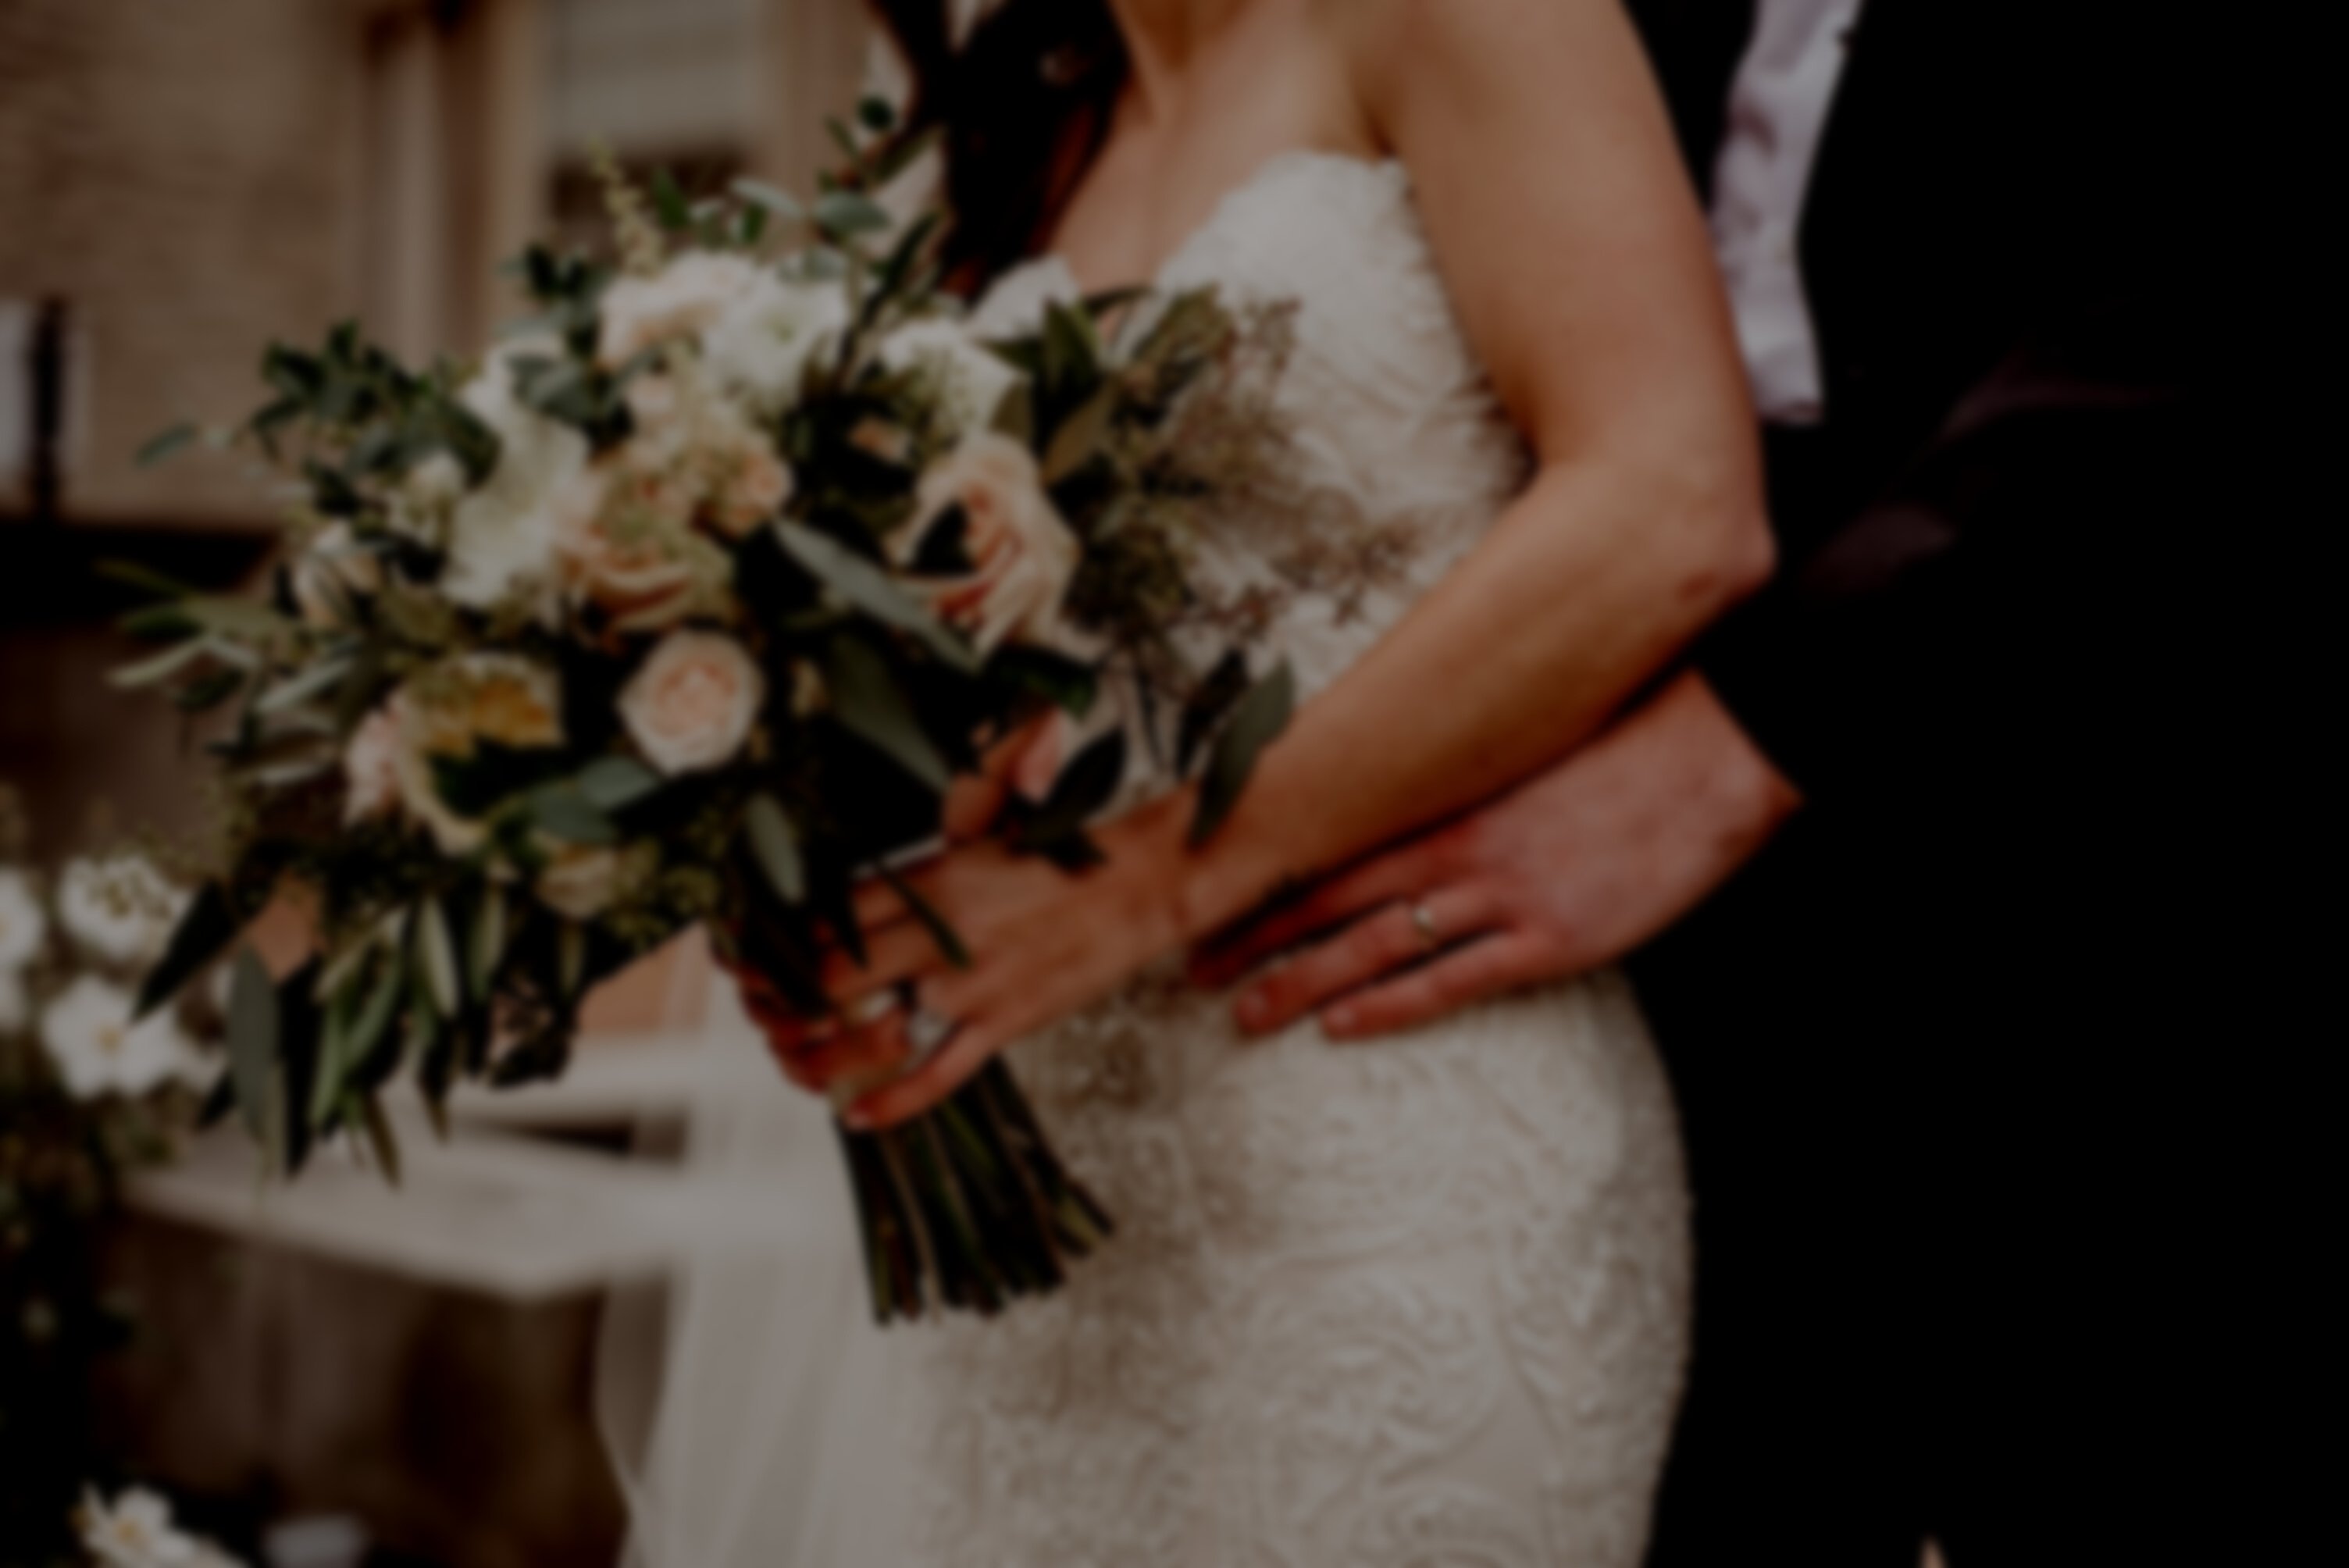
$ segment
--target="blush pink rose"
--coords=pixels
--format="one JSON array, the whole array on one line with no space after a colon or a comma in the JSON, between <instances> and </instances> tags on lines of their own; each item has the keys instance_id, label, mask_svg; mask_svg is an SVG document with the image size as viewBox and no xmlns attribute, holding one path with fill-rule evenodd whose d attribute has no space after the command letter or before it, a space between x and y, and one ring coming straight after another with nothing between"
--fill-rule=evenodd
<instances>
[{"instance_id":1,"label":"blush pink rose","mask_svg":"<svg viewBox=\"0 0 2349 1568\"><path fill-rule=\"evenodd\" d=\"M898 537L898 564L910 563L928 532L949 509L959 506L967 521L963 543L972 569L961 577L915 584L936 614L968 635L983 654L1009 640L1050 645L1063 640L1060 607L1081 559L1081 546L1046 495L1036 461L1025 444L992 431L972 435L924 475L918 487L916 521Z\"/></svg>"},{"instance_id":2,"label":"blush pink rose","mask_svg":"<svg viewBox=\"0 0 2349 1568\"><path fill-rule=\"evenodd\" d=\"M679 631L664 637L621 693L620 710L625 725L650 764L667 776L714 769L731 759L743 748L764 698L764 677L740 645L730 636L701 631Z\"/></svg>"}]
</instances>

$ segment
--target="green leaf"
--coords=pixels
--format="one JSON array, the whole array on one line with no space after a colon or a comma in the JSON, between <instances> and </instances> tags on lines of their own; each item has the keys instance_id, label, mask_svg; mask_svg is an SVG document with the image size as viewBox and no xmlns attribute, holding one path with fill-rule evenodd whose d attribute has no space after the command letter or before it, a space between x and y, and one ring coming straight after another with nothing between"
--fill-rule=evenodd
<instances>
[{"instance_id":1,"label":"green leaf","mask_svg":"<svg viewBox=\"0 0 2349 1568\"><path fill-rule=\"evenodd\" d=\"M364 1127L375 1157L389 1183L396 1188L401 1183L401 1166L398 1140L377 1094L370 1092L359 1098Z\"/></svg>"},{"instance_id":2,"label":"green leaf","mask_svg":"<svg viewBox=\"0 0 2349 1568\"><path fill-rule=\"evenodd\" d=\"M560 985L564 997L576 996L584 984L586 960L586 929L577 923L565 921L560 930L558 939L558 963Z\"/></svg>"},{"instance_id":3,"label":"green leaf","mask_svg":"<svg viewBox=\"0 0 2349 1568\"><path fill-rule=\"evenodd\" d=\"M902 900L930 936L943 956L956 968L969 968L971 961L967 948L950 924L907 881L888 866L879 867L880 876Z\"/></svg>"},{"instance_id":4,"label":"green leaf","mask_svg":"<svg viewBox=\"0 0 2349 1568\"><path fill-rule=\"evenodd\" d=\"M146 1018L176 995L190 979L214 962L233 943L240 928L225 892L219 883L208 881L197 891L171 934L162 956L142 979L134 1019Z\"/></svg>"},{"instance_id":5,"label":"green leaf","mask_svg":"<svg viewBox=\"0 0 2349 1568\"><path fill-rule=\"evenodd\" d=\"M109 683L118 689L130 690L154 685L170 677L209 651L209 642L200 637L177 644L156 655L109 673Z\"/></svg>"},{"instance_id":6,"label":"green leaf","mask_svg":"<svg viewBox=\"0 0 2349 1568\"><path fill-rule=\"evenodd\" d=\"M1046 801L1019 823L1019 837L1024 845L1039 846L1081 830L1090 819L1108 803L1123 781L1126 769L1128 746L1123 730L1113 730L1088 745L1062 770Z\"/></svg>"},{"instance_id":7,"label":"green leaf","mask_svg":"<svg viewBox=\"0 0 2349 1568\"><path fill-rule=\"evenodd\" d=\"M864 195L844 191L833 191L818 198L813 209L813 219L818 227L830 235L843 238L888 229L893 222L885 211Z\"/></svg>"},{"instance_id":8,"label":"green leaf","mask_svg":"<svg viewBox=\"0 0 2349 1568\"><path fill-rule=\"evenodd\" d=\"M861 638L845 634L833 637L826 645L822 665L835 714L843 725L893 759L919 780L943 794L950 783L950 768L920 725L913 708L881 655Z\"/></svg>"},{"instance_id":9,"label":"green leaf","mask_svg":"<svg viewBox=\"0 0 2349 1568\"><path fill-rule=\"evenodd\" d=\"M437 898L428 895L420 901L415 934L416 953L419 973L440 1018L455 1019L462 1004L455 950L445 913Z\"/></svg>"},{"instance_id":10,"label":"green leaf","mask_svg":"<svg viewBox=\"0 0 2349 1568\"><path fill-rule=\"evenodd\" d=\"M266 691L254 705L255 711L265 714L275 714L299 706L326 693L328 688L337 686L349 673L355 661L348 658L331 658L323 660Z\"/></svg>"},{"instance_id":11,"label":"green leaf","mask_svg":"<svg viewBox=\"0 0 2349 1568\"><path fill-rule=\"evenodd\" d=\"M896 108L888 99L878 95L869 94L860 98L856 109L858 120L868 130L877 134L885 134L895 129L898 119Z\"/></svg>"},{"instance_id":12,"label":"green leaf","mask_svg":"<svg viewBox=\"0 0 2349 1568\"><path fill-rule=\"evenodd\" d=\"M342 1079L349 1059L345 1049L348 1005L338 997L336 1006L326 1009L312 1073L305 1119L310 1128L324 1129L341 1098Z\"/></svg>"},{"instance_id":13,"label":"green leaf","mask_svg":"<svg viewBox=\"0 0 2349 1568\"><path fill-rule=\"evenodd\" d=\"M620 811L657 791L665 781L658 773L636 758L610 755L589 765L575 778L576 789L590 804L605 812Z\"/></svg>"},{"instance_id":14,"label":"green leaf","mask_svg":"<svg viewBox=\"0 0 2349 1568\"><path fill-rule=\"evenodd\" d=\"M243 672L233 669L216 669L191 681L171 695L172 703L183 712L196 714L207 711L233 696L243 686L246 678Z\"/></svg>"},{"instance_id":15,"label":"green leaf","mask_svg":"<svg viewBox=\"0 0 2349 1568\"><path fill-rule=\"evenodd\" d=\"M1008 437L1025 447L1033 441L1035 418L1032 394L1024 379L1006 391L994 410L989 428L995 433Z\"/></svg>"},{"instance_id":16,"label":"green leaf","mask_svg":"<svg viewBox=\"0 0 2349 1568\"><path fill-rule=\"evenodd\" d=\"M1044 697L1080 719L1090 712L1098 696L1099 674L1093 666L1049 649L1023 645L1008 645L998 649L988 664L988 673Z\"/></svg>"},{"instance_id":17,"label":"green leaf","mask_svg":"<svg viewBox=\"0 0 2349 1568\"><path fill-rule=\"evenodd\" d=\"M139 448L133 458L134 467L143 469L160 463L196 441L201 436L200 428L191 422L182 421L173 425L150 438Z\"/></svg>"},{"instance_id":18,"label":"green leaf","mask_svg":"<svg viewBox=\"0 0 2349 1568\"><path fill-rule=\"evenodd\" d=\"M1047 305L1043 336L1043 380L1053 396L1088 396L1099 377L1098 345L1090 324L1081 313L1055 301Z\"/></svg>"},{"instance_id":19,"label":"green leaf","mask_svg":"<svg viewBox=\"0 0 2349 1568\"><path fill-rule=\"evenodd\" d=\"M366 1065L387 1033L404 989L402 970L396 959L382 965L373 988L354 1020L346 1037L347 1058L354 1067Z\"/></svg>"},{"instance_id":20,"label":"green leaf","mask_svg":"<svg viewBox=\"0 0 2349 1568\"><path fill-rule=\"evenodd\" d=\"M1195 847L1204 844L1222 824L1239 798L1261 752L1286 727L1294 705L1294 679L1285 660L1243 696L1216 741L1202 783L1197 809L1189 830L1189 842Z\"/></svg>"},{"instance_id":21,"label":"green leaf","mask_svg":"<svg viewBox=\"0 0 2349 1568\"><path fill-rule=\"evenodd\" d=\"M915 636L944 662L959 670L975 673L980 661L966 641L941 623L893 580L883 568L814 530L781 519L773 525L776 536L789 555L818 580L866 615Z\"/></svg>"},{"instance_id":22,"label":"green leaf","mask_svg":"<svg viewBox=\"0 0 2349 1568\"><path fill-rule=\"evenodd\" d=\"M1227 650L1185 701L1178 728L1175 768L1178 774L1187 776L1200 747L1248 688L1248 672L1245 655L1237 647Z\"/></svg>"},{"instance_id":23,"label":"green leaf","mask_svg":"<svg viewBox=\"0 0 2349 1568\"><path fill-rule=\"evenodd\" d=\"M1060 424L1048 445L1040 467L1041 480L1046 486L1055 486L1089 462L1100 449L1120 400L1119 387L1106 384L1068 415Z\"/></svg>"},{"instance_id":24,"label":"green leaf","mask_svg":"<svg viewBox=\"0 0 2349 1568\"><path fill-rule=\"evenodd\" d=\"M692 220L689 203L669 171L665 168L654 170L649 184L649 192L656 217L664 229L676 232L690 226Z\"/></svg>"},{"instance_id":25,"label":"green leaf","mask_svg":"<svg viewBox=\"0 0 2349 1568\"><path fill-rule=\"evenodd\" d=\"M265 1114L278 1058L280 1017L277 990L265 965L251 947L239 951L233 977L227 1024L230 1070L243 1119L255 1140L267 1142L269 1131Z\"/></svg>"},{"instance_id":26,"label":"green leaf","mask_svg":"<svg viewBox=\"0 0 2349 1568\"><path fill-rule=\"evenodd\" d=\"M742 208L736 220L735 242L745 248L755 247L762 237L769 220L769 211L762 206L750 205Z\"/></svg>"},{"instance_id":27,"label":"green leaf","mask_svg":"<svg viewBox=\"0 0 2349 1568\"><path fill-rule=\"evenodd\" d=\"M617 843L620 834L610 816L596 807L578 786L566 782L547 786L533 791L528 798L530 818L534 826L553 837L574 844L603 846Z\"/></svg>"},{"instance_id":28,"label":"green leaf","mask_svg":"<svg viewBox=\"0 0 2349 1568\"><path fill-rule=\"evenodd\" d=\"M758 862L777 895L789 904L798 904L805 899L807 889L806 870L794 829L782 806L770 794L761 793L751 799L744 813L744 828Z\"/></svg>"},{"instance_id":29,"label":"green leaf","mask_svg":"<svg viewBox=\"0 0 2349 1568\"><path fill-rule=\"evenodd\" d=\"M476 912L469 948L469 970L474 995L487 997L507 944L508 913L504 888L493 882L485 883Z\"/></svg>"},{"instance_id":30,"label":"green leaf","mask_svg":"<svg viewBox=\"0 0 2349 1568\"><path fill-rule=\"evenodd\" d=\"M774 186L754 179L738 178L732 181L730 188L736 196L785 222L798 222L805 217L805 210L796 199Z\"/></svg>"}]
</instances>

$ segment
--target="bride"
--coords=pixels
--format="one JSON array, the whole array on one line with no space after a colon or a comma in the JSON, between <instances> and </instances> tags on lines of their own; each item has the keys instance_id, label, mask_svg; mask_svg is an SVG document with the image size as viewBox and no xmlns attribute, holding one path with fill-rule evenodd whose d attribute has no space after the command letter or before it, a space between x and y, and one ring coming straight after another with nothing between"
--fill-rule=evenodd
<instances>
[{"instance_id":1,"label":"bride","mask_svg":"<svg viewBox=\"0 0 2349 1568\"><path fill-rule=\"evenodd\" d=\"M740 1540L706 1561L970 1564L974 1567L1637 1563L1678 1389L1690 1270L1679 1153L1669 1093L1633 1001L1610 977L1522 993L1377 1048L1334 1047L1306 1026L1246 1045L1218 1000L1182 984L1179 954L1282 892L1495 793L1574 748L1769 565L1750 417L1707 242L1635 37L1613 0L1007 0L957 46L942 0L883 5L916 79L916 116L946 129L952 261L985 318L1013 325L1051 297L1141 282L1299 304L1284 400L1305 481L1345 502L1329 527L1402 542L1402 560L1361 594L1289 602L1272 634L1306 698L1216 840L1189 849L1185 799L1147 804L1098 831L1106 861L1079 877L983 843L953 849L911 878L964 935L972 962L957 969L885 890L867 893L871 966L833 960L835 1020L766 1030L795 1084L890 1080L849 1107L848 1120L877 1127L914 1115L1006 1049L1069 1163L1119 1220L1119 1233L1056 1295L996 1318L879 1332L779 1320L764 1331L834 1385L853 1364L890 1362L797 1463L828 1477L774 1476L803 1509L854 1517L790 1522L797 1543ZM1388 912L1398 950L1454 950L1503 976L1523 959L1479 908L1436 900ZM1216 547L1242 573L1272 547L1236 515ZM809 1418L812 1401L746 1412L775 1426Z\"/></svg>"}]
</instances>

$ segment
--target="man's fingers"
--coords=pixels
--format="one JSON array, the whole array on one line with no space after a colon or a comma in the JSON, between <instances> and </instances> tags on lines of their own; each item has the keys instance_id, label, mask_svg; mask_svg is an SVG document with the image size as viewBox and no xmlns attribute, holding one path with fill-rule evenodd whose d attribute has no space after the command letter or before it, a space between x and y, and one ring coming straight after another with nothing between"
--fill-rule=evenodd
<instances>
[{"instance_id":1,"label":"man's fingers","mask_svg":"<svg viewBox=\"0 0 2349 1568\"><path fill-rule=\"evenodd\" d=\"M856 1100L841 1118L854 1130L874 1130L894 1126L923 1114L943 1101L982 1068L999 1044L978 1026L967 1026L958 1031L934 1057L909 1074Z\"/></svg>"},{"instance_id":2,"label":"man's fingers","mask_svg":"<svg viewBox=\"0 0 2349 1568\"><path fill-rule=\"evenodd\" d=\"M1278 1031L1306 1014L1392 971L1428 959L1435 945L1471 938L1490 925L1492 912L1483 894L1470 889L1445 889L1412 903L1392 903L1257 979L1238 997L1235 1011L1241 1028L1253 1035ZM1425 911L1435 934L1433 940L1421 926L1414 909Z\"/></svg>"},{"instance_id":3,"label":"man's fingers","mask_svg":"<svg viewBox=\"0 0 2349 1568\"><path fill-rule=\"evenodd\" d=\"M1332 1039L1357 1040L1406 1029L1447 1014L1468 1004L1565 974L1568 965L1547 944L1530 933L1512 930L1478 939L1323 1008L1320 1016L1325 1033Z\"/></svg>"},{"instance_id":4,"label":"man's fingers","mask_svg":"<svg viewBox=\"0 0 2349 1568\"><path fill-rule=\"evenodd\" d=\"M1213 989L1228 985L1268 958L1317 934L1378 905L1421 892L1439 878L1426 840L1383 854L1311 890L1296 902L1275 908L1258 919L1214 939L1193 959L1192 975L1197 984Z\"/></svg>"}]
</instances>

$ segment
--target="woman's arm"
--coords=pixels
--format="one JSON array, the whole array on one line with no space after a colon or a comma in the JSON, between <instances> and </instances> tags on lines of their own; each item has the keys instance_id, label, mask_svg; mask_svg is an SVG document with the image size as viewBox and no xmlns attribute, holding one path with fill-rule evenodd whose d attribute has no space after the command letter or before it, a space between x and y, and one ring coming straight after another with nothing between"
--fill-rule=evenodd
<instances>
[{"instance_id":1,"label":"woman's arm","mask_svg":"<svg viewBox=\"0 0 2349 1568\"><path fill-rule=\"evenodd\" d=\"M1352 669L1300 710L1210 846L1186 849L1187 799L1163 801L1114 824L1101 836L1109 861L1078 880L984 845L950 855L916 879L978 955L971 968L949 972L887 892L871 893L864 912L879 924L870 970L836 965L837 995L851 996L921 975L924 1006L962 1026L937 1059L861 1104L864 1119L890 1122L926 1108L1003 1045L1103 995L1153 958L1230 922L1277 891L1495 793L1577 745L1699 628L1766 574L1770 558L1751 414L1708 243L1638 44L1612 0L1382 0L1335 22L1371 122L1406 162L1461 321L1538 460L1536 480L1474 552ZM826 1042L792 1066L809 1082L885 1061L903 1048L893 1019Z\"/></svg>"}]
</instances>

